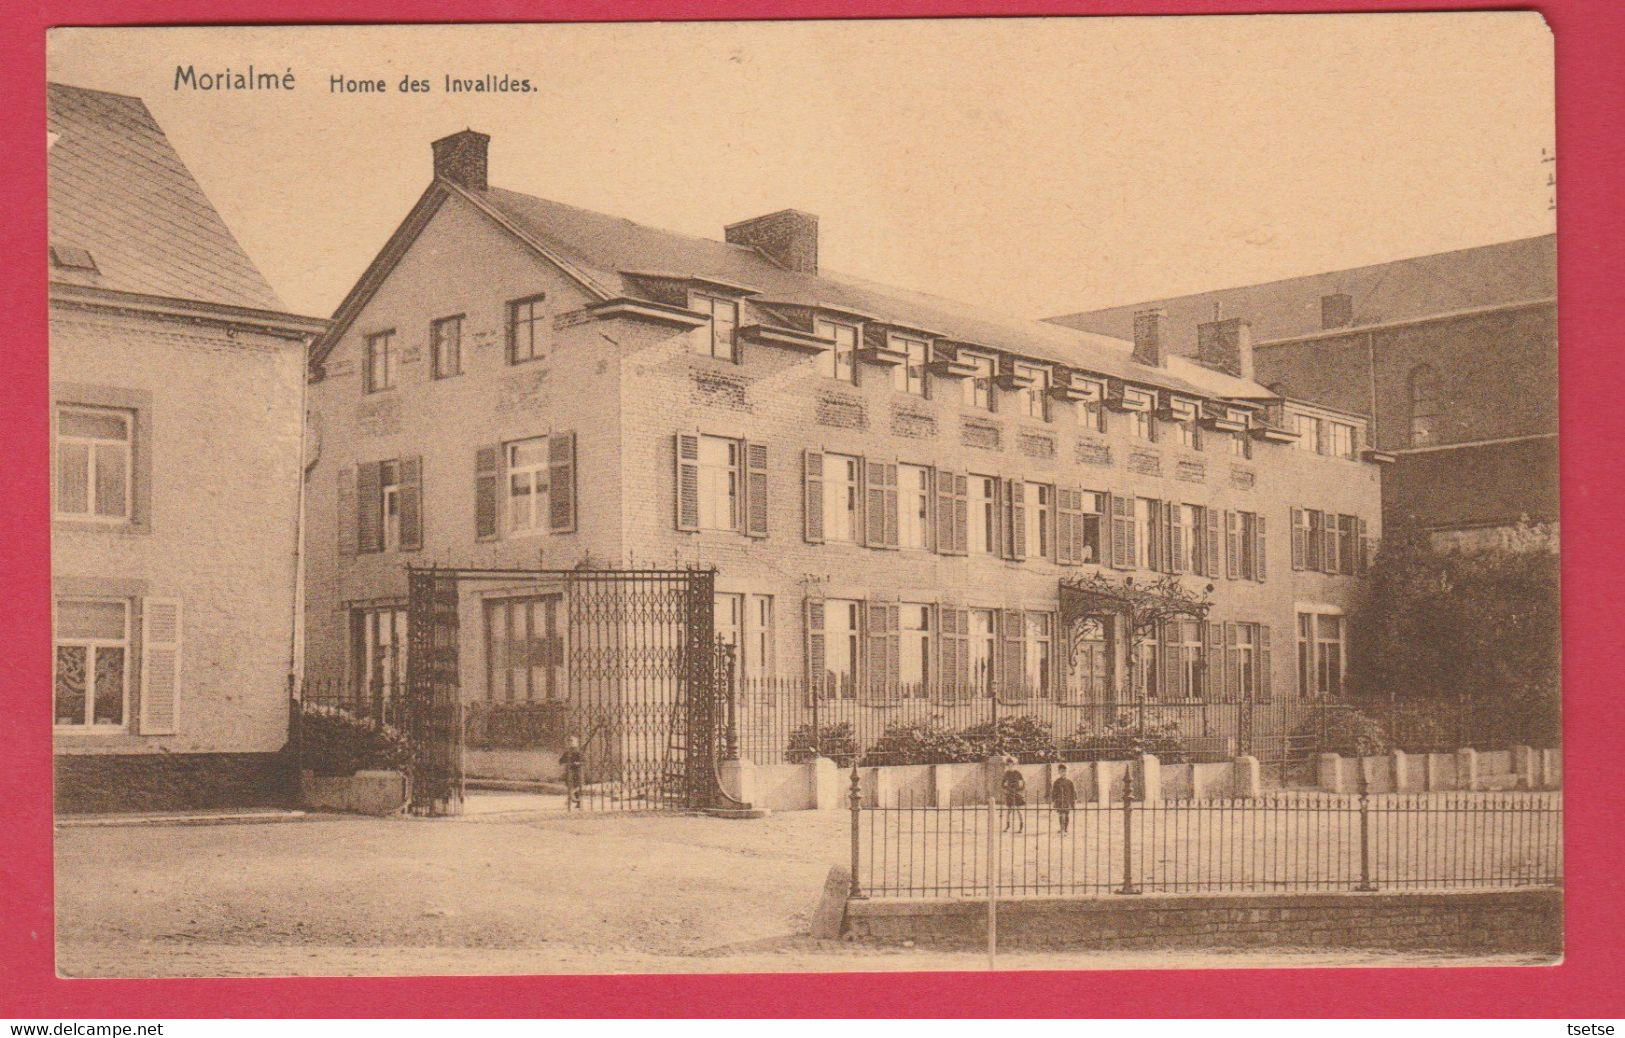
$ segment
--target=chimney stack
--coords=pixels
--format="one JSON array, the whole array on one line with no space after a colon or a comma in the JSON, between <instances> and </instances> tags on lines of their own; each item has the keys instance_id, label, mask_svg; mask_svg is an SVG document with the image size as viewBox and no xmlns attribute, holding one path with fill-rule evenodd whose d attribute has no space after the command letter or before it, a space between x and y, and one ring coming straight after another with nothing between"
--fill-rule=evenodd
<instances>
[{"instance_id":1,"label":"chimney stack","mask_svg":"<svg viewBox=\"0 0 1625 1038\"><path fill-rule=\"evenodd\" d=\"M781 266L792 271L814 275L818 274L818 219L815 215L791 209L781 211L728 225L725 229L725 240L731 244L754 247Z\"/></svg>"},{"instance_id":2,"label":"chimney stack","mask_svg":"<svg viewBox=\"0 0 1625 1038\"><path fill-rule=\"evenodd\" d=\"M1250 324L1240 317L1198 324L1197 360L1204 365L1240 378L1250 380L1254 378L1254 360Z\"/></svg>"},{"instance_id":3,"label":"chimney stack","mask_svg":"<svg viewBox=\"0 0 1625 1038\"><path fill-rule=\"evenodd\" d=\"M1166 367L1167 314L1164 308L1155 307L1135 312L1133 322L1133 358L1144 365Z\"/></svg>"},{"instance_id":4,"label":"chimney stack","mask_svg":"<svg viewBox=\"0 0 1625 1038\"><path fill-rule=\"evenodd\" d=\"M487 172L487 154L490 136L470 129L465 130L432 142L434 176L472 191L484 191L488 189Z\"/></svg>"},{"instance_id":5,"label":"chimney stack","mask_svg":"<svg viewBox=\"0 0 1625 1038\"><path fill-rule=\"evenodd\" d=\"M1352 296L1346 293L1326 294L1321 297L1321 322L1323 331L1352 326L1354 317Z\"/></svg>"}]
</instances>

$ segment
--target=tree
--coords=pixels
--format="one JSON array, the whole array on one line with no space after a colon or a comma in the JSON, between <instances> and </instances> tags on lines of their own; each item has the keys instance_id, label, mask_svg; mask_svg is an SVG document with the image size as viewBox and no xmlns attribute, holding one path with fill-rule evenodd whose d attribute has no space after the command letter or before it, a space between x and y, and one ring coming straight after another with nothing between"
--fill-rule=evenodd
<instances>
[{"instance_id":1,"label":"tree","mask_svg":"<svg viewBox=\"0 0 1625 1038\"><path fill-rule=\"evenodd\" d=\"M1070 579L1062 582L1062 620L1071 628L1068 633L1075 639L1082 636L1081 625L1070 624L1069 598L1077 615L1087 616L1111 613L1128 617L1128 663L1131 673L1138 660L1138 648L1144 643L1155 639L1164 625L1175 620L1203 620L1211 608L1212 584L1207 584L1200 594L1190 590L1178 576L1164 575L1137 584L1131 576L1118 583L1097 572L1087 576Z\"/></svg>"},{"instance_id":2,"label":"tree","mask_svg":"<svg viewBox=\"0 0 1625 1038\"><path fill-rule=\"evenodd\" d=\"M1533 527L1508 539L1512 546L1472 551L1437 549L1424 532L1402 534L1384 544L1349 620L1349 687L1354 698L1372 703L1421 705L1443 703L1461 704L1490 719L1503 741L1551 745L1560 735L1560 574L1558 554L1541 548L1542 534Z\"/></svg>"}]
</instances>

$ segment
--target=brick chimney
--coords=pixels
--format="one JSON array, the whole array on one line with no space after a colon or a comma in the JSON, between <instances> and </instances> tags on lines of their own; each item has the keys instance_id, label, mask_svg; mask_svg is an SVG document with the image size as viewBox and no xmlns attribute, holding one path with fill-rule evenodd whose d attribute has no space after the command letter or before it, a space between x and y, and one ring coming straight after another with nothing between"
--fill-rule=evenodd
<instances>
[{"instance_id":1,"label":"brick chimney","mask_svg":"<svg viewBox=\"0 0 1625 1038\"><path fill-rule=\"evenodd\" d=\"M1321 298L1321 325L1323 330L1350 327L1353 323L1353 297L1347 293L1325 294Z\"/></svg>"},{"instance_id":2,"label":"brick chimney","mask_svg":"<svg viewBox=\"0 0 1625 1038\"><path fill-rule=\"evenodd\" d=\"M1167 316L1165 308L1155 307L1135 312L1133 320L1133 359L1149 366L1165 367L1167 359Z\"/></svg>"},{"instance_id":3,"label":"brick chimney","mask_svg":"<svg viewBox=\"0 0 1625 1038\"><path fill-rule=\"evenodd\" d=\"M436 178L445 180L470 190L487 191L487 155L490 136L467 128L465 130L432 142L434 174Z\"/></svg>"},{"instance_id":4,"label":"brick chimney","mask_svg":"<svg viewBox=\"0 0 1625 1038\"><path fill-rule=\"evenodd\" d=\"M818 271L818 219L815 215L791 209L781 211L725 226L725 239L728 243L754 247L784 268L796 272L816 275Z\"/></svg>"},{"instance_id":5,"label":"brick chimney","mask_svg":"<svg viewBox=\"0 0 1625 1038\"><path fill-rule=\"evenodd\" d=\"M1200 323L1197 329L1197 360L1204 365L1250 381L1254 378L1254 360L1250 324L1241 317Z\"/></svg>"}]
</instances>

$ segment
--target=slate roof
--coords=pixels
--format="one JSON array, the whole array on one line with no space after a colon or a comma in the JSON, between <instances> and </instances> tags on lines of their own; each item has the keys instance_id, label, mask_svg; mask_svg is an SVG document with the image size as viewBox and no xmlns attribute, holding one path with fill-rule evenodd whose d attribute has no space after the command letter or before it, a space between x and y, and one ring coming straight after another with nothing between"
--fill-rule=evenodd
<instances>
[{"instance_id":1,"label":"slate roof","mask_svg":"<svg viewBox=\"0 0 1625 1038\"><path fill-rule=\"evenodd\" d=\"M284 306L221 219L140 99L53 83L47 94L47 128L54 137L48 150L50 245L62 255L85 249L94 262L95 270L53 265L49 274L53 282L280 312Z\"/></svg>"},{"instance_id":2,"label":"slate roof","mask_svg":"<svg viewBox=\"0 0 1625 1038\"><path fill-rule=\"evenodd\" d=\"M817 276L787 270L750 247L648 227L631 221L500 188L475 191L452 187L494 210L592 281L608 297L637 297L636 285L625 273L657 271L670 276L716 279L759 291L764 300L789 303L823 304L856 311L880 320L1038 360L1055 362L1100 374L1208 397L1243 399L1276 398L1258 383L1233 377L1175 356L1167 368L1150 367L1131 360L1131 343L1120 338L1081 332L1034 320L1009 317L928 294L893 287L822 269Z\"/></svg>"},{"instance_id":3,"label":"slate roof","mask_svg":"<svg viewBox=\"0 0 1625 1038\"><path fill-rule=\"evenodd\" d=\"M1342 293L1352 295L1355 327L1551 297L1556 293L1556 235L1543 236L1264 283L1141 302L1049 318L1050 322L1095 333L1131 337L1134 311L1157 305L1167 309L1170 339L1176 352L1195 353L1196 325L1216 318L1240 317L1250 320L1254 342L1287 339L1321 332L1321 296Z\"/></svg>"}]
</instances>

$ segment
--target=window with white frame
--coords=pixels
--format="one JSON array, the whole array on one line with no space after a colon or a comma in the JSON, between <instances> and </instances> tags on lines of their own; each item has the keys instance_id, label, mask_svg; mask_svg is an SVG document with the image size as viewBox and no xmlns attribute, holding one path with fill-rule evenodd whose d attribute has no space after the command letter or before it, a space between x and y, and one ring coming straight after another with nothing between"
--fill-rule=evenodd
<instances>
[{"instance_id":1,"label":"window with white frame","mask_svg":"<svg viewBox=\"0 0 1625 1038\"><path fill-rule=\"evenodd\" d=\"M1437 423L1440 407L1439 379L1436 369L1426 363L1413 367L1408 376L1408 391L1410 411L1409 445L1414 448L1432 446L1437 440Z\"/></svg>"},{"instance_id":2,"label":"window with white frame","mask_svg":"<svg viewBox=\"0 0 1625 1038\"><path fill-rule=\"evenodd\" d=\"M1172 679L1178 687L1163 689L1170 699L1198 700L1204 698L1205 680L1203 629L1203 622L1192 620L1178 620L1164 624L1164 650L1168 655Z\"/></svg>"},{"instance_id":3,"label":"window with white frame","mask_svg":"<svg viewBox=\"0 0 1625 1038\"><path fill-rule=\"evenodd\" d=\"M399 356L394 329L367 336L365 340L365 388L368 394L395 387L399 364Z\"/></svg>"},{"instance_id":4,"label":"window with white frame","mask_svg":"<svg viewBox=\"0 0 1625 1038\"><path fill-rule=\"evenodd\" d=\"M820 319L815 321L814 331L818 337L833 340L833 346L819 355L817 367L819 374L850 383L856 383L856 357L858 330L854 325Z\"/></svg>"},{"instance_id":5,"label":"window with white frame","mask_svg":"<svg viewBox=\"0 0 1625 1038\"><path fill-rule=\"evenodd\" d=\"M1174 432L1174 442L1180 446L1192 450L1199 450L1201 445L1199 424L1193 419L1186 420L1174 420L1169 423Z\"/></svg>"},{"instance_id":6,"label":"window with white frame","mask_svg":"<svg viewBox=\"0 0 1625 1038\"><path fill-rule=\"evenodd\" d=\"M774 598L770 595L739 593L718 593L715 597L715 624L717 637L735 649L735 675L746 680L758 680L774 675Z\"/></svg>"},{"instance_id":7,"label":"window with white frame","mask_svg":"<svg viewBox=\"0 0 1625 1038\"><path fill-rule=\"evenodd\" d=\"M1205 573L1204 543L1205 533L1204 524L1206 511L1200 506L1181 504L1172 509L1176 529L1173 536L1173 542L1179 556L1175 559L1175 568L1186 573Z\"/></svg>"},{"instance_id":8,"label":"window with white frame","mask_svg":"<svg viewBox=\"0 0 1625 1038\"><path fill-rule=\"evenodd\" d=\"M1079 561L1086 564L1097 564L1102 562L1103 533L1102 528L1105 523L1106 494L1090 491L1082 491L1081 496L1081 504L1082 512L1080 524L1081 543L1079 547L1080 553Z\"/></svg>"},{"instance_id":9,"label":"window with white frame","mask_svg":"<svg viewBox=\"0 0 1625 1038\"><path fill-rule=\"evenodd\" d=\"M1023 691L1026 696L1044 698L1051 696L1053 689L1053 640L1054 618L1052 613L1028 610L1024 615L1023 662Z\"/></svg>"},{"instance_id":10,"label":"window with white frame","mask_svg":"<svg viewBox=\"0 0 1625 1038\"><path fill-rule=\"evenodd\" d=\"M1350 424L1328 420L1328 448L1327 453L1335 457L1353 459L1356 455L1355 439L1356 427Z\"/></svg>"},{"instance_id":11,"label":"window with white frame","mask_svg":"<svg viewBox=\"0 0 1625 1038\"><path fill-rule=\"evenodd\" d=\"M829 542L854 542L859 529L858 517L862 494L860 461L857 457L830 453L824 455L823 526L824 539Z\"/></svg>"},{"instance_id":12,"label":"window with white frame","mask_svg":"<svg viewBox=\"0 0 1625 1038\"><path fill-rule=\"evenodd\" d=\"M931 470L923 466L900 464L898 468L898 525L899 547L905 548L923 549L927 547L930 527L929 521L931 502Z\"/></svg>"},{"instance_id":13,"label":"window with white frame","mask_svg":"<svg viewBox=\"0 0 1625 1038\"><path fill-rule=\"evenodd\" d=\"M1314 614L1301 612L1296 615L1297 644L1297 685L1300 698L1313 698L1316 694L1316 672L1314 648Z\"/></svg>"},{"instance_id":14,"label":"window with white frame","mask_svg":"<svg viewBox=\"0 0 1625 1038\"><path fill-rule=\"evenodd\" d=\"M994 411L995 403L994 392L995 360L990 357L973 354L961 354L961 360L973 369L972 375L962 380L963 402L966 406L986 411Z\"/></svg>"},{"instance_id":15,"label":"window with white frame","mask_svg":"<svg viewBox=\"0 0 1625 1038\"><path fill-rule=\"evenodd\" d=\"M1337 515L1336 519L1337 527L1337 573L1353 576L1356 572L1360 548L1359 530L1359 521L1357 517L1349 515Z\"/></svg>"},{"instance_id":16,"label":"window with white frame","mask_svg":"<svg viewBox=\"0 0 1625 1038\"><path fill-rule=\"evenodd\" d=\"M1334 613L1298 612L1299 690L1301 697L1335 699L1341 697L1346 665L1345 641L1346 625L1342 616Z\"/></svg>"},{"instance_id":17,"label":"window with white frame","mask_svg":"<svg viewBox=\"0 0 1625 1038\"><path fill-rule=\"evenodd\" d=\"M358 692L368 702L380 708L396 702L404 689L407 643L407 611L404 606L389 605L354 609L352 616L352 654L353 672Z\"/></svg>"},{"instance_id":18,"label":"window with white frame","mask_svg":"<svg viewBox=\"0 0 1625 1038\"><path fill-rule=\"evenodd\" d=\"M704 435L699 437L698 484L699 529L734 531L740 528L740 441L729 438Z\"/></svg>"},{"instance_id":19,"label":"window with white frame","mask_svg":"<svg viewBox=\"0 0 1625 1038\"><path fill-rule=\"evenodd\" d=\"M929 604L903 603L900 607L899 664L900 698L927 698L935 679L935 663L932 652L932 608Z\"/></svg>"},{"instance_id":20,"label":"window with white frame","mask_svg":"<svg viewBox=\"0 0 1625 1038\"><path fill-rule=\"evenodd\" d=\"M1132 435L1135 437L1148 442L1156 442L1157 436L1157 424L1153 415L1145 411L1129 411Z\"/></svg>"},{"instance_id":21,"label":"window with white frame","mask_svg":"<svg viewBox=\"0 0 1625 1038\"><path fill-rule=\"evenodd\" d=\"M856 698L860 657L861 615L861 603L855 600L829 599L824 601L825 641L825 695L843 699Z\"/></svg>"},{"instance_id":22,"label":"window with white frame","mask_svg":"<svg viewBox=\"0 0 1625 1038\"><path fill-rule=\"evenodd\" d=\"M533 702L558 701L568 698L561 619L562 595L555 594L490 600L485 603L489 699L502 702Z\"/></svg>"},{"instance_id":23,"label":"window with white frame","mask_svg":"<svg viewBox=\"0 0 1625 1038\"><path fill-rule=\"evenodd\" d=\"M1051 371L1047 368L1033 365L1015 364L1013 370L1018 377L1030 383L1019 391L1022 413L1027 417L1048 422L1050 418L1050 397Z\"/></svg>"},{"instance_id":24,"label":"window with white frame","mask_svg":"<svg viewBox=\"0 0 1625 1038\"><path fill-rule=\"evenodd\" d=\"M998 610L975 608L969 612L970 625L968 642L969 686L975 695L991 696L993 687L998 631Z\"/></svg>"},{"instance_id":25,"label":"window with white frame","mask_svg":"<svg viewBox=\"0 0 1625 1038\"><path fill-rule=\"evenodd\" d=\"M1025 544L1027 557L1048 559L1052 556L1051 533L1053 526L1053 513L1055 488L1051 485L1028 482L1023 485L1025 524Z\"/></svg>"},{"instance_id":26,"label":"window with white frame","mask_svg":"<svg viewBox=\"0 0 1625 1038\"><path fill-rule=\"evenodd\" d=\"M1103 434L1108 431L1107 410L1102 399L1098 395L1094 398L1077 403L1075 412L1079 428L1089 432Z\"/></svg>"},{"instance_id":27,"label":"window with white frame","mask_svg":"<svg viewBox=\"0 0 1625 1038\"><path fill-rule=\"evenodd\" d=\"M1134 504L1134 567L1142 569L1153 569L1154 556L1153 532L1156 528L1161 505L1159 501L1153 499L1137 498Z\"/></svg>"},{"instance_id":28,"label":"window with white frame","mask_svg":"<svg viewBox=\"0 0 1625 1038\"><path fill-rule=\"evenodd\" d=\"M709 318L708 326L700 330L700 337L695 340L695 348L703 354L719 359L737 361L737 331L739 315L739 303L732 299L695 294L693 306Z\"/></svg>"},{"instance_id":29,"label":"window with white frame","mask_svg":"<svg viewBox=\"0 0 1625 1038\"><path fill-rule=\"evenodd\" d=\"M545 531L548 524L548 437L540 437L508 443L509 505L510 528L513 533L520 534Z\"/></svg>"},{"instance_id":30,"label":"window with white frame","mask_svg":"<svg viewBox=\"0 0 1625 1038\"><path fill-rule=\"evenodd\" d=\"M59 517L123 523L132 519L134 413L126 410L65 405L57 407L57 434L56 513Z\"/></svg>"},{"instance_id":31,"label":"window with white frame","mask_svg":"<svg viewBox=\"0 0 1625 1038\"><path fill-rule=\"evenodd\" d=\"M1238 622L1233 625L1235 642L1230 648L1231 656L1231 692L1237 698L1244 701L1256 701L1261 698L1259 624L1247 622Z\"/></svg>"},{"instance_id":32,"label":"window with white frame","mask_svg":"<svg viewBox=\"0 0 1625 1038\"><path fill-rule=\"evenodd\" d=\"M63 598L56 601L55 631L54 726L61 729L114 730L125 727L128 710L128 694L130 639L130 605L125 599Z\"/></svg>"},{"instance_id":33,"label":"window with white frame","mask_svg":"<svg viewBox=\"0 0 1625 1038\"><path fill-rule=\"evenodd\" d=\"M1320 420L1313 416L1297 413L1294 417L1294 427L1299 437L1294 445L1297 449L1313 453L1318 453L1320 449L1319 442L1320 434Z\"/></svg>"},{"instance_id":34,"label":"window with white frame","mask_svg":"<svg viewBox=\"0 0 1625 1038\"><path fill-rule=\"evenodd\" d=\"M1074 691L1081 700L1087 702L1106 702L1112 698L1109 683L1108 645L1104 624L1099 618L1087 618L1081 623L1072 648L1074 667Z\"/></svg>"},{"instance_id":35,"label":"window with white frame","mask_svg":"<svg viewBox=\"0 0 1625 1038\"><path fill-rule=\"evenodd\" d=\"M970 554L998 555L997 530L999 481L996 477L973 475L969 476L968 543Z\"/></svg>"},{"instance_id":36,"label":"window with white frame","mask_svg":"<svg viewBox=\"0 0 1625 1038\"><path fill-rule=\"evenodd\" d=\"M1244 458L1251 458L1252 454L1250 437L1244 432L1232 432L1227 434L1228 446L1228 452L1233 456Z\"/></svg>"},{"instance_id":37,"label":"window with white frame","mask_svg":"<svg viewBox=\"0 0 1625 1038\"><path fill-rule=\"evenodd\" d=\"M401 544L401 525L400 500L402 479L400 461L388 460L379 464L381 514L382 520L383 550L387 552L399 551Z\"/></svg>"},{"instance_id":38,"label":"window with white frame","mask_svg":"<svg viewBox=\"0 0 1625 1038\"><path fill-rule=\"evenodd\" d=\"M890 348L904 355L904 363L893 368L893 386L897 391L923 397L927 395L927 367L930 357L930 349L928 340L911 337L895 335L889 337Z\"/></svg>"}]
</instances>

